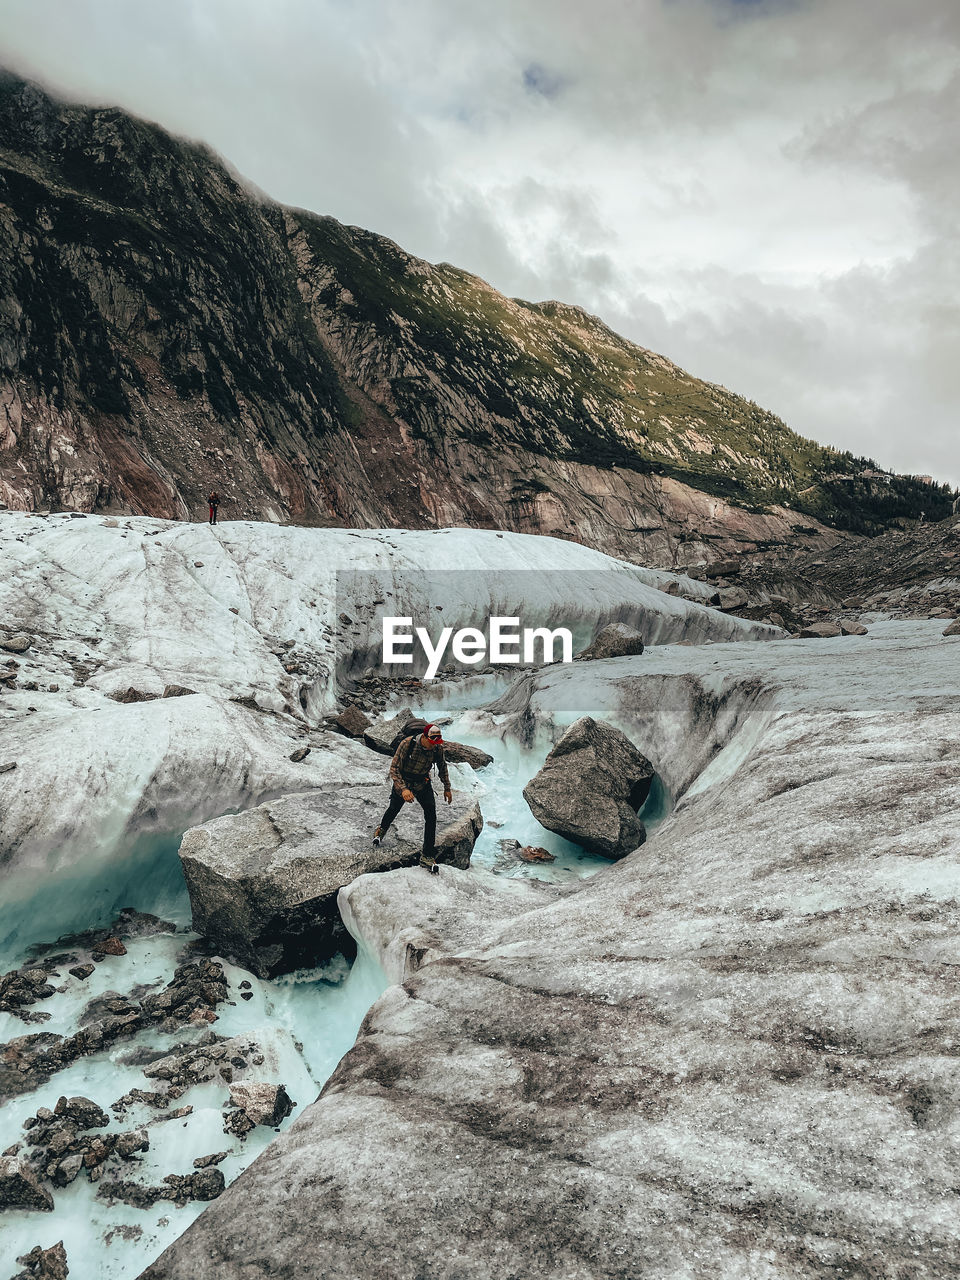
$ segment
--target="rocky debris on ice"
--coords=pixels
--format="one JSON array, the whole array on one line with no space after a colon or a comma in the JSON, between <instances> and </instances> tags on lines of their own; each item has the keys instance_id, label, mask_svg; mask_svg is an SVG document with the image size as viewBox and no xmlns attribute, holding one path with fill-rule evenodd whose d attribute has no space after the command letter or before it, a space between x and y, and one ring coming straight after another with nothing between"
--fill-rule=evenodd
<instances>
[{"instance_id":1,"label":"rocky debris on ice","mask_svg":"<svg viewBox=\"0 0 960 1280\"><path fill-rule=\"evenodd\" d=\"M62 1240L45 1249L39 1244L22 1256L17 1257L16 1262L25 1269L13 1276L11 1280L65 1280L69 1274L66 1249Z\"/></svg>"},{"instance_id":2,"label":"rocky debris on ice","mask_svg":"<svg viewBox=\"0 0 960 1280\"><path fill-rule=\"evenodd\" d=\"M147 1185L128 1179L116 1179L104 1180L98 1188L97 1197L111 1204L121 1201L139 1209L149 1209L160 1201L170 1201L181 1207L191 1201L212 1201L223 1193L225 1186L224 1174L217 1168L205 1168L186 1175L170 1174L163 1177L163 1186Z\"/></svg>"},{"instance_id":3,"label":"rocky debris on ice","mask_svg":"<svg viewBox=\"0 0 960 1280\"><path fill-rule=\"evenodd\" d=\"M226 1159L229 1153L228 1151L222 1151L195 1158L193 1162L195 1168L200 1169L218 1165Z\"/></svg>"},{"instance_id":4,"label":"rocky debris on ice","mask_svg":"<svg viewBox=\"0 0 960 1280\"><path fill-rule=\"evenodd\" d=\"M941 634L946 637L960 635L960 618L958 618L947 626L947 627Z\"/></svg>"},{"instance_id":5,"label":"rocky debris on ice","mask_svg":"<svg viewBox=\"0 0 960 1280\"><path fill-rule=\"evenodd\" d=\"M494 865L494 870L499 873L508 867L512 863L519 861L531 863L540 862L552 862L556 860L555 856L542 846L522 845L518 840L511 838L506 838L498 841L501 854Z\"/></svg>"},{"instance_id":6,"label":"rocky debris on ice","mask_svg":"<svg viewBox=\"0 0 960 1280\"><path fill-rule=\"evenodd\" d=\"M555 856L542 846L538 846L526 845L519 848L517 854L519 859L526 862L551 862L556 860Z\"/></svg>"},{"instance_id":7,"label":"rocky debris on ice","mask_svg":"<svg viewBox=\"0 0 960 1280\"><path fill-rule=\"evenodd\" d=\"M145 1078L164 1082L166 1086L165 1100L180 1096L195 1084L216 1080L230 1085L238 1075L264 1064L264 1056L257 1043L248 1036L238 1036L224 1040L211 1033L201 1044L181 1046L145 1065L143 1071Z\"/></svg>"},{"instance_id":8,"label":"rocky debris on ice","mask_svg":"<svg viewBox=\"0 0 960 1280\"><path fill-rule=\"evenodd\" d=\"M99 1181L110 1159L129 1161L138 1153L148 1149L149 1141L143 1128L121 1132L89 1132L96 1129L104 1129L110 1122L108 1116L92 1100L82 1097L67 1098L61 1097L53 1111L43 1107L23 1122L25 1138L29 1151L26 1161L38 1179L45 1179L58 1188L66 1187L85 1171L91 1182Z\"/></svg>"},{"instance_id":9,"label":"rocky debris on ice","mask_svg":"<svg viewBox=\"0 0 960 1280\"><path fill-rule=\"evenodd\" d=\"M645 840L645 829L637 814L649 791L654 772L652 765L618 728L586 716L573 723L548 754L540 771L523 789L523 796L539 824L599 856L617 859L639 846Z\"/></svg>"},{"instance_id":10,"label":"rocky debris on ice","mask_svg":"<svg viewBox=\"0 0 960 1280\"><path fill-rule=\"evenodd\" d=\"M380 785L351 785L287 795L236 815L228 815L186 831L180 847L180 858L190 896L194 928L222 951L261 977L319 965L353 944L345 933L336 904L338 890L362 873L418 862L422 838L422 812L417 804L404 806L380 849L370 843L389 798L389 787ZM472 797L457 790L452 805L438 804L436 845L438 861L467 866L483 822L478 804Z\"/></svg>"},{"instance_id":11,"label":"rocky debris on ice","mask_svg":"<svg viewBox=\"0 0 960 1280\"><path fill-rule=\"evenodd\" d=\"M170 1032L194 1021L198 1011L210 1015L228 996L228 988L222 966L214 960L201 959L180 964L169 983L162 989L126 999L115 994L96 998L85 1007L91 1016L80 1015L78 1030L68 1037L42 1031L15 1038L4 1045L0 1060L0 1101L28 1092L83 1056L101 1052L120 1039L128 1038L145 1029L155 1027L162 1032Z\"/></svg>"},{"instance_id":12,"label":"rocky debris on ice","mask_svg":"<svg viewBox=\"0 0 960 1280\"><path fill-rule=\"evenodd\" d=\"M41 1020L47 1016L26 1014L23 1012L37 1002L45 1000L56 994L57 988L51 980L61 977L56 966L48 962L32 962L25 967L7 972L0 977L0 1012L10 1013L26 1022Z\"/></svg>"},{"instance_id":13,"label":"rocky debris on ice","mask_svg":"<svg viewBox=\"0 0 960 1280\"><path fill-rule=\"evenodd\" d=\"M106 1127L109 1123L109 1117L95 1102L83 1096L60 1096L54 1108L54 1116L63 1117L80 1131L89 1129Z\"/></svg>"},{"instance_id":14,"label":"rocky debris on ice","mask_svg":"<svg viewBox=\"0 0 960 1280\"><path fill-rule=\"evenodd\" d=\"M942 1277L960 1254L960 1220L949 1212L959 1163L955 940L960 926L960 666L938 623L876 623L869 637L656 651L637 658L554 670L523 683L515 727L556 735L571 707L590 706L641 746L677 803L646 846L565 891L479 872L419 878L416 868L360 878L341 892L344 916L392 981L321 1095L145 1273L144 1280L214 1280L233 1271L275 1275L321 1255L330 1274L363 1275L372 1255L392 1274L431 1274L437 1259L453 1259L463 1275L586 1276L615 1280L644 1275L821 1277L828 1272Z\"/></svg>"},{"instance_id":15,"label":"rocky debris on ice","mask_svg":"<svg viewBox=\"0 0 960 1280\"><path fill-rule=\"evenodd\" d=\"M599 660L617 657L642 654L645 646L642 633L635 628L622 623L611 623L601 629L586 648L578 655L580 659L594 659Z\"/></svg>"}]
</instances>

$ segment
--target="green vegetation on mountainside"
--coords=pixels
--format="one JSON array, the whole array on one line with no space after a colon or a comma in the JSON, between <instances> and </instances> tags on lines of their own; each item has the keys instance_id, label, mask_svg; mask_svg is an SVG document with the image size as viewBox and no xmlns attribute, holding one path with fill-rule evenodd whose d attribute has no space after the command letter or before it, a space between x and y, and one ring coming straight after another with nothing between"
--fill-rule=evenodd
<instances>
[{"instance_id":1,"label":"green vegetation on mountainside","mask_svg":"<svg viewBox=\"0 0 960 1280\"><path fill-rule=\"evenodd\" d=\"M335 276L322 300L327 306L346 309L356 324L367 325L409 355L426 372L392 379L392 392L404 417L423 436L434 440L447 430L444 398L438 394L437 379L484 408L485 419L456 429L472 441L493 447L514 443L535 451L588 463L672 476L698 489L759 511L778 503L842 528L865 533L877 531L899 517L940 518L950 513L950 489L902 476L863 476L878 469L873 461L822 446L791 431L781 419L722 387L693 378L665 358L630 343L581 309L554 302L531 303L504 297L480 279L447 263L434 267L410 256L389 240L331 219L299 214L313 253Z\"/></svg>"}]
</instances>

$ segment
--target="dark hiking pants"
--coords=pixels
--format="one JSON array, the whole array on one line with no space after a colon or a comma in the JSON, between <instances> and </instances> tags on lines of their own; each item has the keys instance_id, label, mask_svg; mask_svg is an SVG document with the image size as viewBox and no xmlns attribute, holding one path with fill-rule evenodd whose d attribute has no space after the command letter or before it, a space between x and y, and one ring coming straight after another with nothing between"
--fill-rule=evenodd
<instances>
[{"instance_id":1,"label":"dark hiking pants","mask_svg":"<svg viewBox=\"0 0 960 1280\"><path fill-rule=\"evenodd\" d=\"M428 783L423 786L412 790L416 800L424 811L424 832L422 850L422 857L433 859L436 831L436 809L434 792L431 785ZM405 803L400 791L394 787L387 807L380 822L381 835L385 835L388 829Z\"/></svg>"}]
</instances>

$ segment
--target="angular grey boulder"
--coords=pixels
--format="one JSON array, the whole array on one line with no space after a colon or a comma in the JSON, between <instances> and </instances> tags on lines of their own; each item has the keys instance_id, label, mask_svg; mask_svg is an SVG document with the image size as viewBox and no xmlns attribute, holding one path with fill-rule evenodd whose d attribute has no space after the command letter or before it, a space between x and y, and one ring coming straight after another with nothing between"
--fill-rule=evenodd
<instances>
[{"instance_id":1,"label":"angular grey boulder","mask_svg":"<svg viewBox=\"0 0 960 1280\"><path fill-rule=\"evenodd\" d=\"M636 812L648 795L654 772L653 766L617 728L585 716L573 723L546 758L543 767L522 792L539 824L599 856L617 860L645 842L645 829Z\"/></svg>"},{"instance_id":2,"label":"angular grey boulder","mask_svg":"<svg viewBox=\"0 0 960 1280\"><path fill-rule=\"evenodd\" d=\"M400 733L407 724L415 718L412 708L404 707L394 716L381 719L370 725L363 732L362 737L364 742L369 748L382 754L391 755L393 739Z\"/></svg>"},{"instance_id":3,"label":"angular grey boulder","mask_svg":"<svg viewBox=\"0 0 960 1280\"><path fill-rule=\"evenodd\" d=\"M337 891L359 875L418 863L422 838L422 812L417 804L404 806L380 849L371 847L372 836L389 798L389 786L358 785L286 795L241 813L218 818L186 831L179 852L191 901L194 928L227 955L263 978L323 963L339 951L352 956L356 946L344 928L337 907ZM438 802L437 860L466 868L484 821L475 799L455 793L452 806Z\"/></svg>"},{"instance_id":4,"label":"angular grey boulder","mask_svg":"<svg viewBox=\"0 0 960 1280\"><path fill-rule=\"evenodd\" d=\"M580 659L597 660L626 656L641 655L644 651L643 635L637 630L623 623L613 623L601 629L590 644L578 655Z\"/></svg>"}]
</instances>

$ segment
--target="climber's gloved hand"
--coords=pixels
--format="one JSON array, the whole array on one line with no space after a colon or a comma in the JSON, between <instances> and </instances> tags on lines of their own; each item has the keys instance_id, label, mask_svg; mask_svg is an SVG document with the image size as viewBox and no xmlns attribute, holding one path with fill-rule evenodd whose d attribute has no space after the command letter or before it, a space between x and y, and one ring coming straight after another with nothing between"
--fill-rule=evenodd
<instances>
[{"instance_id":1,"label":"climber's gloved hand","mask_svg":"<svg viewBox=\"0 0 960 1280\"><path fill-rule=\"evenodd\" d=\"M414 801L414 794L409 788L404 788L402 791L402 797L405 803L410 803Z\"/></svg>"},{"instance_id":2,"label":"climber's gloved hand","mask_svg":"<svg viewBox=\"0 0 960 1280\"><path fill-rule=\"evenodd\" d=\"M445 802L449 804L452 803L452 791L448 788L446 788L443 793L443 797Z\"/></svg>"}]
</instances>

